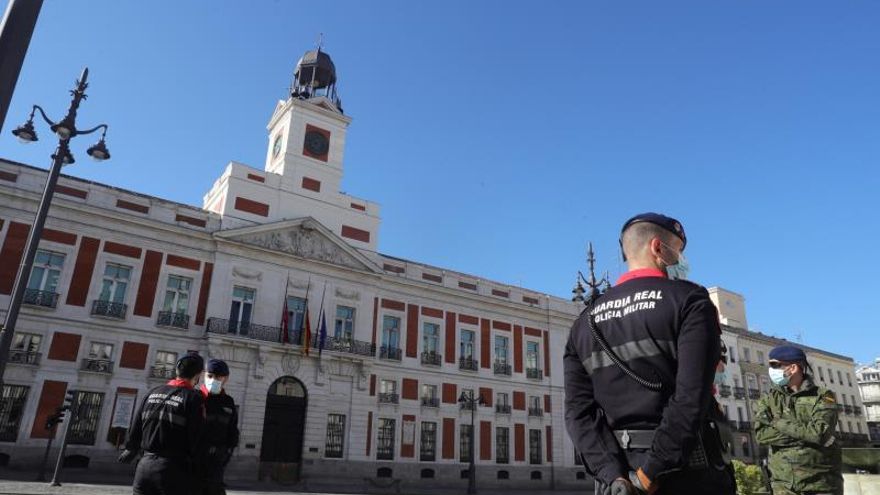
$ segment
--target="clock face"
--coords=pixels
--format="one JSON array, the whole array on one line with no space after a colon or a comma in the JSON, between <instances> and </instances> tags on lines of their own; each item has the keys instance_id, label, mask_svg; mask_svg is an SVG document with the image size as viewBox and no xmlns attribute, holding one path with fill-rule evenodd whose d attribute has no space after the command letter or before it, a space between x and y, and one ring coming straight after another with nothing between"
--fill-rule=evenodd
<instances>
[{"instance_id":1,"label":"clock face","mask_svg":"<svg viewBox=\"0 0 880 495\"><path fill-rule=\"evenodd\" d=\"M272 153L273 158L278 156L280 152L282 145L282 136L279 134L275 139L273 144Z\"/></svg>"},{"instance_id":2,"label":"clock face","mask_svg":"<svg viewBox=\"0 0 880 495\"><path fill-rule=\"evenodd\" d=\"M320 132L312 130L306 132L305 137L305 142L304 144L307 151L311 154L318 157L326 155L329 149L329 142L326 136Z\"/></svg>"}]
</instances>

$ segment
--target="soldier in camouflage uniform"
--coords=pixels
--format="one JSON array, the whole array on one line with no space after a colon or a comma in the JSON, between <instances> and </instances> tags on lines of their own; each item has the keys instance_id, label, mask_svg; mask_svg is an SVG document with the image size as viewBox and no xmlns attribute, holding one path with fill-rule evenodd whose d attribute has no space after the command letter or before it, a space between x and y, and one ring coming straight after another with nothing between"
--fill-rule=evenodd
<instances>
[{"instance_id":1,"label":"soldier in camouflage uniform","mask_svg":"<svg viewBox=\"0 0 880 495\"><path fill-rule=\"evenodd\" d=\"M755 411L756 438L759 443L770 447L769 466L773 495L817 495L822 494L843 495L843 481L841 473L841 451L834 434L838 419L838 410L833 392L817 386L806 372L807 366L806 356L802 350L793 346L779 346L770 351L770 376L774 384L770 392L760 399Z\"/></svg>"}]
</instances>

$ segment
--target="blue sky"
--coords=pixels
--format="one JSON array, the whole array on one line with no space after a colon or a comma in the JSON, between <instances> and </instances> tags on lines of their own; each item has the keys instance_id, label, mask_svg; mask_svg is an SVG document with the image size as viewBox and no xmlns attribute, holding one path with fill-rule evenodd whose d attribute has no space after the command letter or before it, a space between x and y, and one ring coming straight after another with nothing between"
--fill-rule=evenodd
<instances>
[{"instance_id":1,"label":"blue sky","mask_svg":"<svg viewBox=\"0 0 880 495\"><path fill-rule=\"evenodd\" d=\"M98 165L86 159L89 137L80 138L72 148L79 161L65 173L196 205L230 159L262 168L268 139L265 126L277 100L285 96L296 60L324 33L326 50L335 60L346 113L355 119L347 136L345 191L382 204L380 251L568 298L588 241L594 242L601 268L621 273L616 239L621 223L635 213L654 209L680 218L688 232L692 278L703 285L724 287L745 295L751 327L868 361L880 355L876 310L880 267L871 260L880 238L877 227L880 145L879 2L654 2L319 2L263 1L162 2L46 0L0 140L0 156L45 167L51 150L48 130L40 127L44 140L25 148L8 132L25 119L31 103L40 103L55 117L63 114L74 79L87 64L91 69L89 97L79 112L81 125L107 122L112 160Z\"/></svg>"}]
</instances>

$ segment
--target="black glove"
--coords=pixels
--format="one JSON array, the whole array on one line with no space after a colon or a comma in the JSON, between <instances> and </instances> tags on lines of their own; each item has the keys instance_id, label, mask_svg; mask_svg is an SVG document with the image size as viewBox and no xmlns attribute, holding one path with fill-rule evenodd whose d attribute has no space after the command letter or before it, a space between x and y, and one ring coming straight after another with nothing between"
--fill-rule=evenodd
<instances>
[{"instance_id":1,"label":"black glove","mask_svg":"<svg viewBox=\"0 0 880 495\"><path fill-rule=\"evenodd\" d=\"M622 479L617 479L610 484L609 495L639 495L640 492L634 487L630 481Z\"/></svg>"},{"instance_id":2,"label":"black glove","mask_svg":"<svg viewBox=\"0 0 880 495\"><path fill-rule=\"evenodd\" d=\"M633 487L633 494L647 494L648 490L644 487L636 471L629 471L628 475L630 483Z\"/></svg>"},{"instance_id":3,"label":"black glove","mask_svg":"<svg viewBox=\"0 0 880 495\"><path fill-rule=\"evenodd\" d=\"M128 464L136 457L136 452L127 449L122 451L122 453L118 456L117 460L119 463Z\"/></svg>"}]
</instances>

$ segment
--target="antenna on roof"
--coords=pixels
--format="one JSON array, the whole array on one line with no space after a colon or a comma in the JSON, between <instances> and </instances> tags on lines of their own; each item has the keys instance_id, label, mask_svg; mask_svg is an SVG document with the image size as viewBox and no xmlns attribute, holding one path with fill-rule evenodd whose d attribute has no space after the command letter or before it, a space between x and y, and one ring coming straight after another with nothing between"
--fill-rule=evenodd
<instances>
[{"instance_id":1,"label":"antenna on roof","mask_svg":"<svg viewBox=\"0 0 880 495\"><path fill-rule=\"evenodd\" d=\"M323 47L323 33L319 33L316 44L316 50L321 51Z\"/></svg>"}]
</instances>

